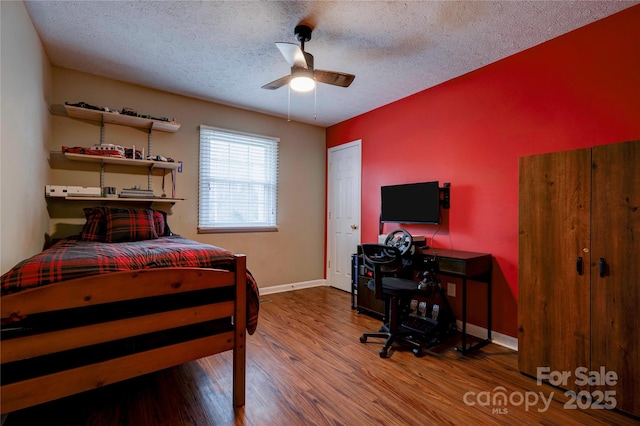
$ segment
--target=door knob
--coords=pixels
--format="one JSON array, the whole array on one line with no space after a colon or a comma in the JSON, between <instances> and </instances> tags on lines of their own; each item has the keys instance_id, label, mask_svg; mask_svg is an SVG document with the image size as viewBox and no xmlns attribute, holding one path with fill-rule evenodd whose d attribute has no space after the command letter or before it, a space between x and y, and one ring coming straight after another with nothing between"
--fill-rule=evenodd
<instances>
[{"instance_id":1,"label":"door knob","mask_svg":"<svg viewBox=\"0 0 640 426\"><path fill-rule=\"evenodd\" d=\"M355 230L359 227L357 225L353 224L352 226L351 224L351 229L354 230Z\"/></svg>"}]
</instances>

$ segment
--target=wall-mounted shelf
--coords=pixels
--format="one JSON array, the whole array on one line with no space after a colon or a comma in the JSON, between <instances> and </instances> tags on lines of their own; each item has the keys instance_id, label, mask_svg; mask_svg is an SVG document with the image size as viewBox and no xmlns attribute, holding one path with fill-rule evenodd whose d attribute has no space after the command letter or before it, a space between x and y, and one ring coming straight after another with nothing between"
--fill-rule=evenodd
<instances>
[{"instance_id":1,"label":"wall-mounted shelf","mask_svg":"<svg viewBox=\"0 0 640 426\"><path fill-rule=\"evenodd\" d=\"M180 129L181 125L179 123L139 117L72 106L64 104L64 107L68 116L72 118L97 122L101 125L99 144L105 144L105 124L110 124L143 129L148 131L147 146L147 154L152 156L152 134L154 130L173 133ZM172 172L172 179L173 191L175 191L174 173L180 169L181 163L137 159L72 153L64 153L65 158L72 161L95 163L99 166L100 180L100 188L105 189L105 165L112 165L147 169L148 183L147 189L152 192L152 175L154 170L158 170L163 176L163 188L164 186L164 175ZM173 203L184 200L179 198L153 197L154 198L105 197L70 196L58 199L73 201L89 201L116 202ZM113 169L117 173L124 173L118 169Z\"/></svg>"},{"instance_id":2,"label":"wall-mounted shelf","mask_svg":"<svg viewBox=\"0 0 640 426\"><path fill-rule=\"evenodd\" d=\"M75 196L68 196L63 199L70 201L94 201L117 202L130 202L169 203L173 203L181 201L185 200L181 198L152 197L154 198L139 198L117 197L97 197Z\"/></svg>"},{"instance_id":3,"label":"wall-mounted shelf","mask_svg":"<svg viewBox=\"0 0 640 426\"><path fill-rule=\"evenodd\" d=\"M107 112L72 106L64 105L67 115L70 117L105 123L121 125L131 127L168 132L175 132L179 130L181 126L178 122L169 122L126 115L117 113Z\"/></svg>"},{"instance_id":4,"label":"wall-mounted shelf","mask_svg":"<svg viewBox=\"0 0 640 426\"><path fill-rule=\"evenodd\" d=\"M69 153L64 153L65 157L72 161L93 162L107 164L149 168L173 170L179 168L180 164L175 162L167 162L148 160L141 160L126 158L92 155Z\"/></svg>"}]
</instances>

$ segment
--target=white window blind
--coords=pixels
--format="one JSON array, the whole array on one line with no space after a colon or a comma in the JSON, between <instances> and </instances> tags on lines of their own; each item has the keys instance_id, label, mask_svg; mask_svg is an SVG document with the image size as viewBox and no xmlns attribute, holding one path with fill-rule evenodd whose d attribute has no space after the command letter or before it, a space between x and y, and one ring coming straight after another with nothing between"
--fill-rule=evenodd
<instances>
[{"instance_id":1,"label":"white window blind","mask_svg":"<svg viewBox=\"0 0 640 426\"><path fill-rule=\"evenodd\" d=\"M215 128L201 125L200 130L199 210L198 232L220 232L276 230L277 208L278 139Z\"/></svg>"}]
</instances>

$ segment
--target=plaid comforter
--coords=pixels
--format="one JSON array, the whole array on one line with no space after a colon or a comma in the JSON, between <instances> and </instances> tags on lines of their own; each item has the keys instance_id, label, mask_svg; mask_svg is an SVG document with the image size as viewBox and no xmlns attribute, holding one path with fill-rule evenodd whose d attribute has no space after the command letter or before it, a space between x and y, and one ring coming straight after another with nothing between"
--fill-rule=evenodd
<instances>
[{"instance_id":1,"label":"plaid comforter","mask_svg":"<svg viewBox=\"0 0 640 426\"><path fill-rule=\"evenodd\" d=\"M188 267L230 269L234 259L232 251L190 240L176 235L149 240L123 243L109 243L82 241L75 237L66 238L48 249L19 263L0 278L2 295L31 288L87 276L113 272L141 269L172 267ZM251 274L247 271L247 332L253 334L257 326L259 307L259 293L257 285Z\"/></svg>"}]
</instances>

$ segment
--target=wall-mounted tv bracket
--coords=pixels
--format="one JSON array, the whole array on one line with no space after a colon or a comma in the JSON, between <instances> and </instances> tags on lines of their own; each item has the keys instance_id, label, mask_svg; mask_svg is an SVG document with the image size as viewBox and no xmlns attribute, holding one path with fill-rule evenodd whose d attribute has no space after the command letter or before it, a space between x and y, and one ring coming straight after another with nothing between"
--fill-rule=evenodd
<instances>
[{"instance_id":1,"label":"wall-mounted tv bracket","mask_svg":"<svg viewBox=\"0 0 640 426\"><path fill-rule=\"evenodd\" d=\"M440 200L440 204L443 209L449 209L450 207L450 183L448 182L444 182L442 188L439 188Z\"/></svg>"}]
</instances>

